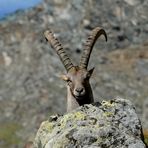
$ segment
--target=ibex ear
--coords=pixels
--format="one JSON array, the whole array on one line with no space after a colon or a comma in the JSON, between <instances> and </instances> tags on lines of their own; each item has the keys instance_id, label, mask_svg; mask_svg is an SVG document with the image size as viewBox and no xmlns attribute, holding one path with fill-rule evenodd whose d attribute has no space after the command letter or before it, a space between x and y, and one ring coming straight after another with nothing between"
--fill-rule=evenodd
<instances>
[{"instance_id":1,"label":"ibex ear","mask_svg":"<svg viewBox=\"0 0 148 148\"><path fill-rule=\"evenodd\" d=\"M93 72L95 67L93 67L93 68L89 70L89 72L90 76L91 76Z\"/></svg>"},{"instance_id":2,"label":"ibex ear","mask_svg":"<svg viewBox=\"0 0 148 148\"><path fill-rule=\"evenodd\" d=\"M67 75L63 75L65 74L61 75L60 74L60 78L65 81L69 80L68 79Z\"/></svg>"}]
</instances>

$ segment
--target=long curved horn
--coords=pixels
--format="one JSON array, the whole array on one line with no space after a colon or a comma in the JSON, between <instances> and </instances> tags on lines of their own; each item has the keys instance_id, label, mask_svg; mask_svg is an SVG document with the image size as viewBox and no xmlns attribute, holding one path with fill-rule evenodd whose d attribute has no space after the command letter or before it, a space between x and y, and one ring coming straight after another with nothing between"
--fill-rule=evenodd
<instances>
[{"instance_id":1,"label":"long curved horn","mask_svg":"<svg viewBox=\"0 0 148 148\"><path fill-rule=\"evenodd\" d=\"M95 27L97 28L93 29L85 44L84 45L84 50L82 54L82 56L80 62L80 68L85 68L87 69L88 64L91 53L94 45L97 39L102 35L104 35L104 36L107 42L107 36L105 30L104 30L99 27Z\"/></svg>"},{"instance_id":2,"label":"long curved horn","mask_svg":"<svg viewBox=\"0 0 148 148\"><path fill-rule=\"evenodd\" d=\"M44 34L45 36L45 37L48 41L53 49L55 49L57 53L60 58L60 59L62 62L67 71L68 71L73 67L74 67L70 59L64 50L61 44L55 36L54 38L54 35L51 30L47 30L47 32L46 30Z\"/></svg>"}]
</instances>

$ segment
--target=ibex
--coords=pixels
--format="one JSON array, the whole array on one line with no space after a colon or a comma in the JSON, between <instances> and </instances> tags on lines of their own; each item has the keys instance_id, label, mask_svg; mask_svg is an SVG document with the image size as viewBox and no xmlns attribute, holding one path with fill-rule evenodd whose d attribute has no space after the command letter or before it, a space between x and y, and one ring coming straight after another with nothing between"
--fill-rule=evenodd
<instances>
[{"instance_id":1,"label":"ibex","mask_svg":"<svg viewBox=\"0 0 148 148\"><path fill-rule=\"evenodd\" d=\"M56 51L66 70L67 70L67 74L61 76L62 79L67 82L67 110L68 112L71 111L81 105L93 103L94 101L92 90L90 85L89 80L93 72L94 68L87 70L87 68L92 50L95 43L98 38L103 34L107 42L107 37L106 32L102 29L98 27L94 28L96 29L93 29L85 44L84 43L84 48L80 62L79 66L74 66L69 57L64 50L61 44L55 36L54 38L54 35L51 30L48 30L44 32L45 37L50 44L52 48Z\"/></svg>"}]
</instances>

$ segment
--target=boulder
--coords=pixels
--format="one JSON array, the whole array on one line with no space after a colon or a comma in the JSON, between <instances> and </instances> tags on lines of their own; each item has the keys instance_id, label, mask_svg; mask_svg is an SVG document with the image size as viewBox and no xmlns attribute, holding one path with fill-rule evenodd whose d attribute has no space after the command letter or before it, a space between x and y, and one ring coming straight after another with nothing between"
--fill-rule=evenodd
<instances>
[{"instance_id":1,"label":"boulder","mask_svg":"<svg viewBox=\"0 0 148 148\"><path fill-rule=\"evenodd\" d=\"M75 110L69 112L64 115L54 115L49 118L49 120L43 122L40 127L36 135L34 143L34 148L75 148L73 147L82 148L145 148L146 146L143 141L142 127L135 110L135 108L129 100L119 98L114 100L106 101L102 101L102 103L97 103L81 106Z\"/></svg>"}]
</instances>

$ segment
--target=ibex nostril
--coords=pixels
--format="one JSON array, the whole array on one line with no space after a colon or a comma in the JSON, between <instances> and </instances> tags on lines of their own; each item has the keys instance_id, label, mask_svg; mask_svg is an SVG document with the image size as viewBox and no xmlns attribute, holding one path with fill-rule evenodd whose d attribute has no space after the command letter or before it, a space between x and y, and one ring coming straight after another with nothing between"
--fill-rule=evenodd
<instances>
[{"instance_id":1,"label":"ibex nostril","mask_svg":"<svg viewBox=\"0 0 148 148\"><path fill-rule=\"evenodd\" d=\"M76 91L80 93L83 92L84 89L82 88L76 88Z\"/></svg>"}]
</instances>

